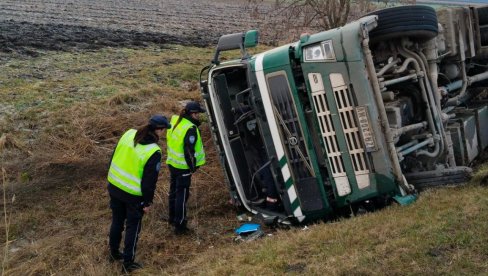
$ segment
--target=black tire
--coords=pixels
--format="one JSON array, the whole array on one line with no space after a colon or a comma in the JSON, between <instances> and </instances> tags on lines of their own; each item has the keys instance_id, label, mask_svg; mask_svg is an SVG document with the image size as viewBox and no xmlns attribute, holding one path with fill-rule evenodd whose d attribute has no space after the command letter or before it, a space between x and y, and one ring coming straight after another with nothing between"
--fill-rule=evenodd
<instances>
[{"instance_id":1,"label":"black tire","mask_svg":"<svg viewBox=\"0 0 488 276\"><path fill-rule=\"evenodd\" d=\"M418 41L425 41L436 37L438 33L438 25L437 16L435 10L428 6L412 5L414 6L402 6L375 11L367 15L378 15L378 26L370 32L370 37L372 42L376 42L381 40L390 39L407 36Z\"/></svg>"},{"instance_id":2,"label":"black tire","mask_svg":"<svg viewBox=\"0 0 488 276\"><path fill-rule=\"evenodd\" d=\"M445 169L443 172L439 171L435 174L431 172L425 172L411 173L405 174L408 183L414 185L416 189L421 190L428 188L432 188L446 186L451 186L463 184L469 181L472 176L472 169L467 167L458 167L451 169Z\"/></svg>"}]
</instances>

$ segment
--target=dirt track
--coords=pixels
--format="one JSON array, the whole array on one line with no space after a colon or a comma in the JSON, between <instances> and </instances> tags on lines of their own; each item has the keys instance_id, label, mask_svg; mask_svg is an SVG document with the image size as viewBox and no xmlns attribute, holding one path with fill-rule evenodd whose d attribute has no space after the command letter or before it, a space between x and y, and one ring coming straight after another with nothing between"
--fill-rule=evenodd
<instances>
[{"instance_id":1,"label":"dirt track","mask_svg":"<svg viewBox=\"0 0 488 276\"><path fill-rule=\"evenodd\" d=\"M95 49L108 46L140 46L150 43L164 44L170 43L199 46L214 45L222 34L244 31L248 29L258 27L260 23L251 19L249 11L244 0L229 1L193 0L144 0L134 1L102 0L98 1L80 0L0 0L0 51L7 52L15 51L21 53L35 55L35 49L56 50L83 49Z\"/></svg>"}]
</instances>

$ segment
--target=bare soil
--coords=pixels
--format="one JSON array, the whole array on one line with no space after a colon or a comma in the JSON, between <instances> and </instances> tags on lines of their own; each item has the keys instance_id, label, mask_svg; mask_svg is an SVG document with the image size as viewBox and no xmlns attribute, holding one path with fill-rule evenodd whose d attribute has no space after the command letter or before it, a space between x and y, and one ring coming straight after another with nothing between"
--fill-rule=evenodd
<instances>
[{"instance_id":1,"label":"bare soil","mask_svg":"<svg viewBox=\"0 0 488 276\"><path fill-rule=\"evenodd\" d=\"M95 1L83 0L77 1L73 0L1 0L0 5L0 52L17 52L30 55L35 55L35 49L54 50L93 49L110 46L143 46L148 43L165 44L176 44L200 46L214 45L223 34L245 31L252 28L257 28L261 22L251 18L250 13L245 0L228 1L194 0L167 0L163 1L153 0L128 1L108 0Z\"/></svg>"}]
</instances>

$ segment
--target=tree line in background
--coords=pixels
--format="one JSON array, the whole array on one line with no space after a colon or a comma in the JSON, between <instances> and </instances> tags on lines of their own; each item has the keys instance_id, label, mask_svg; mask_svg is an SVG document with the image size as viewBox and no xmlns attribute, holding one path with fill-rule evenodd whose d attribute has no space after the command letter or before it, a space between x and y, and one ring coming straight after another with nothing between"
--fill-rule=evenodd
<instances>
[{"instance_id":1,"label":"tree line in background","mask_svg":"<svg viewBox=\"0 0 488 276\"><path fill-rule=\"evenodd\" d=\"M296 40L299 35L304 32L315 32L339 27L352 20L356 19L369 12L379 9L394 5L416 4L416 0L358 0L354 1L348 0L275 0L272 2L268 0L247 0L248 6L252 18L264 22L264 26L260 30L266 41L273 46L283 42L288 42Z\"/></svg>"}]
</instances>

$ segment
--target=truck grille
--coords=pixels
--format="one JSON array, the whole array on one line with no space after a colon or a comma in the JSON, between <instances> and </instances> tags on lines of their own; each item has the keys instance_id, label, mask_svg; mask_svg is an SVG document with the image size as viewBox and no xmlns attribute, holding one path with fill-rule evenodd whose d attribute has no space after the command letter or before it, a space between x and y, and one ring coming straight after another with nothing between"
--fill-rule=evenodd
<instances>
[{"instance_id":1,"label":"truck grille","mask_svg":"<svg viewBox=\"0 0 488 276\"><path fill-rule=\"evenodd\" d=\"M351 193L351 188L346 173L344 165L344 161L341 155L337 140L337 136L332 121L330 109L327 99L321 75L317 73L312 73L308 76L311 87L313 99L322 137L330 167L331 173L336 185L338 195L343 196Z\"/></svg>"},{"instance_id":2,"label":"truck grille","mask_svg":"<svg viewBox=\"0 0 488 276\"><path fill-rule=\"evenodd\" d=\"M355 114L355 109L350 90L347 87L341 74L331 74L330 79L335 102L348 149L352 167L355 173L357 184L360 189L370 186L369 173L369 169L364 148ZM338 137L332 121L330 108L332 103L328 102L321 74L317 73L310 73L308 76L312 91L312 95L322 136L333 177L336 185L338 195L343 196L351 193L351 187L347 175L345 167L345 162L338 144Z\"/></svg>"},{"instance_id":3,"label":"truck grille","mask_svg":"<svg viewBox=\"0 0 488 276\"><path fill-rule=\"evenodd\" d=\"M336 103L346 140L350 157L352 162L359 188L361 189L369 186L369 171L368 164L366 161L366 156L360 134L360 130L357 124L351 92L345 84L344 80L341 74L330 74L330 79L333 90Z\"/></svg>"},{"instance_id":4,"label":"truck grille","mask_svg":"<svg viewBox=\"0 0 488 276\"><path fill-rule=\"evenodd\" d=\"M313 170L310 164L309 156L305 144L304 138L295 106L285 74L279 74L268 78L268 83L273 106L273 111L277 119L281 133L286 154L292 174L297 181L301 179L309 178L314 176Z\"/></svg>"}]
</instances>

